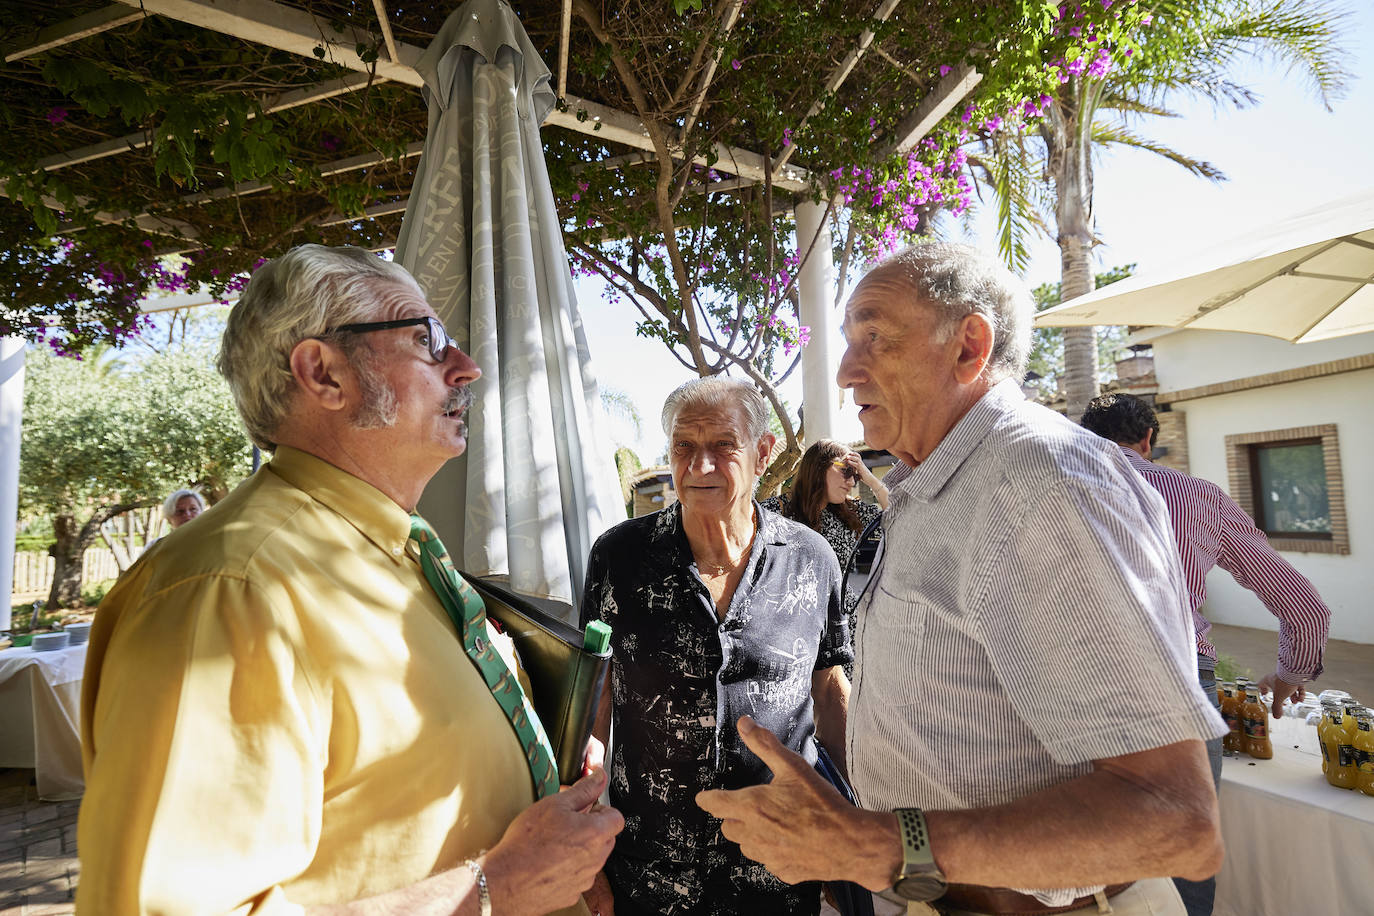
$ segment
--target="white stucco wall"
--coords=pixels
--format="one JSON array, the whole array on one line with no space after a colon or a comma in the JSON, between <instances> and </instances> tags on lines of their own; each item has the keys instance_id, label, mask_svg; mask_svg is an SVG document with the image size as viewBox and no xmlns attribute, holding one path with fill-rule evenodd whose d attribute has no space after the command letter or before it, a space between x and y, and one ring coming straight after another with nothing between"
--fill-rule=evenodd
<instances>
[{"instance_id":1,"label":"white stucco wall","mask_svg":"<svg viewBox=\"0 0 1374 916\"><path fill-rule=\"evenodd\" d=\"M1227 435L1323 424L1337 425L1350 535L1350 555L1285 552L1281 555L1312 581L1332 610L1330 638L1374 644L1374 368L1176 403L1173 409L1185 412L1191 473L1228 488L1225 441ZM1218 345L1203 347L1208 332L1185 332L1155 341L1156 363L1174 366L1169 383L1160 372L1161 390L1176 390L1231 378L1246 377L1374 351L1374 335L1362 335L1365 349L1325 347L1298 361L1285 364L1274 356L1290 345L1264 338L1217 333ZM1277 623L1253 594L1237 585L1226 572L1216 568L1208 577L1208 598L1202 612L1214 622L1277 630ZM1347 338L1325 344L1351 343L1362 338Z\"/></svg>"},{"instance_id":2,"label":"white stucco wall","mask_svg":"<svg viewBox=\"0 0 1374 916\"><path fill-rule=\"evenodd\" d=\"M1154 368L1161 391L1174 391L1323 363L1374 352L1374 332L1312 343L1298 344L1260 335L1215 331L1178 330L1157 335L1152 328L1149 332L1154 349Z\"/></svg>"}]
</instances>

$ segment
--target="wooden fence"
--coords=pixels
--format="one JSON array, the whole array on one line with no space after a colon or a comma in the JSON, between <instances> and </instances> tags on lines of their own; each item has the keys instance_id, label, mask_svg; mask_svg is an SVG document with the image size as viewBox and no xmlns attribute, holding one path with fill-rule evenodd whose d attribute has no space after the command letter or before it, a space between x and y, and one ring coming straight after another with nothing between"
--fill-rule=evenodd
<instances>
[{"instance_id":1,"label":"wooden fence","mask_svg":"<svg viewBox=\"0 0 1374 916\"><path fill-rule=\"evenodd\" d=\"M46 553L25 551L14 554L14 573L11 602L31 601L40 598L46 598L50 591L55 569L55 560ZM88 584L116 578L120 572L113 553L108 548L93 548L87 550L83 557L82 587Z\"/></svg>"}]
</instances>

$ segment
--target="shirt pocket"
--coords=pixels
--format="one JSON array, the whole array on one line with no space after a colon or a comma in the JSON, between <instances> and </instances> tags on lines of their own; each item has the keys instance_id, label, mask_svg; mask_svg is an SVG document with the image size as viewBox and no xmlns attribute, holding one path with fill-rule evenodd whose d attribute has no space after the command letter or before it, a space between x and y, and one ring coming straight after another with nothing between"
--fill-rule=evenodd
<instances>
[{"instance_id":1,"label":"shirt pocket","mask_svg":"<svg viewBox=\"0 0 1374 916\"><path fill-rule=\"evenodd\" d=\"M862 647L863 661L864 692L874 700L890 706L907 706L919 701L925 679L921 676L926 625L930 610L923 602L895 596L879 584L867 609Z\"/></svg>"}]
</instances>

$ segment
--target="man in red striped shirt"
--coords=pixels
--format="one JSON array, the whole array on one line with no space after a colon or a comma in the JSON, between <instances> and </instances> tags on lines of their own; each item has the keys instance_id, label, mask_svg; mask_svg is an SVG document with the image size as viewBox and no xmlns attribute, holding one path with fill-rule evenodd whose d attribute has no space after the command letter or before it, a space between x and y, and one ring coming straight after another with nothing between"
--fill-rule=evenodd
<instances>
[{"instance_id":1,"label":"man in red striped shirt","mask_svg":"<svg viewBox=\"0 0 1374 916\"><path fill-rule=\"evenodd\" d=\"M1091 401L1080 422L1084 427L1120 445L1129 463L1161 494L1168 507L1188 591L1198 650L1199 681L1215 702L1216 650L1207 638L1211 625L1198 609L1206 597L1206 574L1216 565L1226 570L1238 583L1256 594L1279 622L1279 641L1276 670L1259 681L1260 690L1272 692L1272 713L1279 718L1284 700L1300 701L1306 693L1302 685L1322 673L1322 655L1326 642L1330 612L1309 580L1278 554L1249 516L1216 484L1148 461L1159 429L1158 419L1149 404L1129 394L1107 394ZM1175 879L1190 916L1211 913L1215 881L1189 882ZM1215 781L1219 783L1221 764L1221 738L1207 742Z\"/></svg>"}]
</instances>

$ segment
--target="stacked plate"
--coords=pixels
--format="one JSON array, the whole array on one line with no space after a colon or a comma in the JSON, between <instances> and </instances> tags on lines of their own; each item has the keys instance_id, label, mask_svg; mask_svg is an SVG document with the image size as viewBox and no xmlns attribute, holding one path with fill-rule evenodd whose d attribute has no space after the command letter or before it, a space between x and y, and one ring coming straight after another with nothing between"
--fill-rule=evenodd
<instances>
[{"instance_id":1,"label":"stacked plate","mask_svg":"<svg viewBox=\"0 0 1374 916\"><path fill-rule=\"evenodd\" d=\"M31 645L33 652L55 651L69 647L70 634L65 630L56 632L35 634L32 641Z\"/></svg>"},{"instance_id":2,"label":"stacked plate","mask_svg":"<svg viewBox=\"0 0 1374 916\"><path fill-rule=\"evenodd\" d=\"M77 622L68 624L64 627L64 631L69 634L69 644L73 646L83 644L88 641L90 629L92 625L90 622Z\"/></svg>"}]
</instances>

